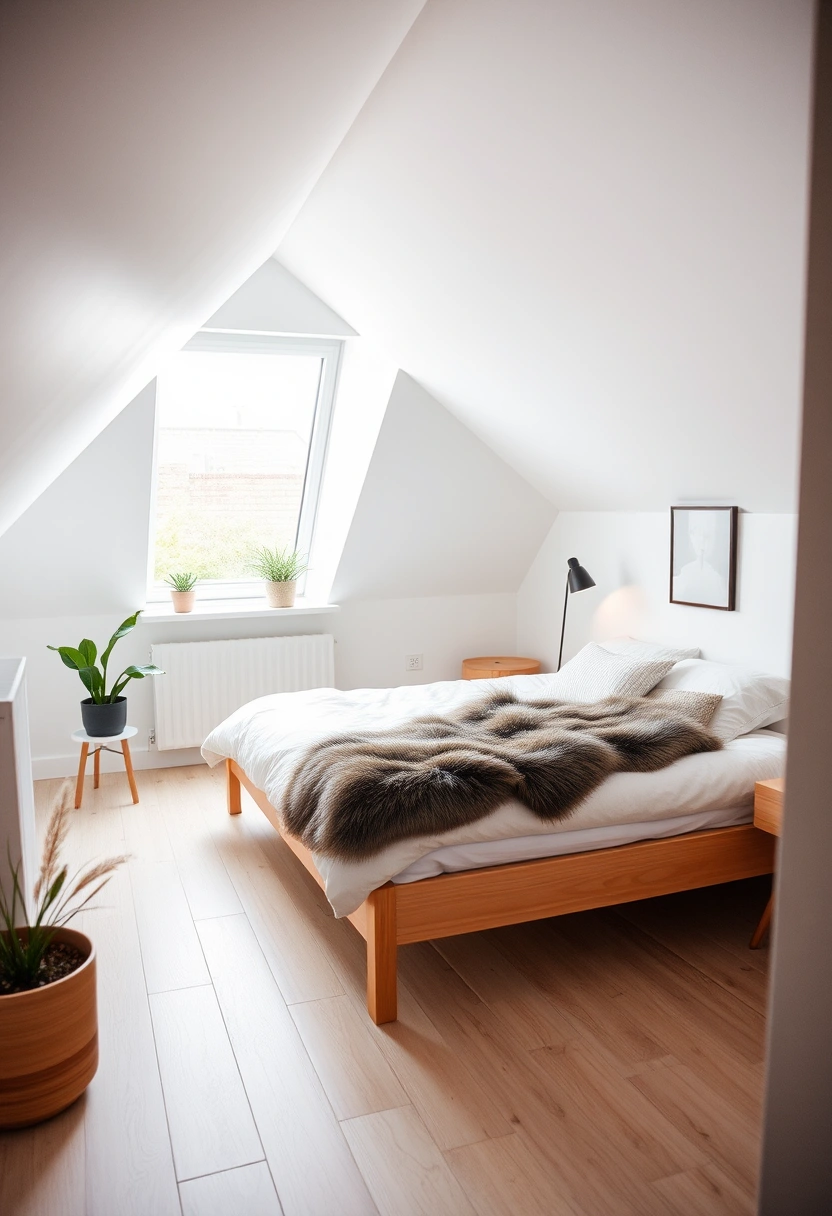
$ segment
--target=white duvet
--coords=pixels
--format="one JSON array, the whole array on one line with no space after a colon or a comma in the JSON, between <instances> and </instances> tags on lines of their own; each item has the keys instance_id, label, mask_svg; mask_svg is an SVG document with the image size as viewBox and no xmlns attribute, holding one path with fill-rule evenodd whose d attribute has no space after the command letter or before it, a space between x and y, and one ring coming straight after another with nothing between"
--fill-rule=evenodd
<instances>
[{"instance_id":1,"label":"white duvet","mask_svg":"<svg viewBox=\"0 0 832 1216\"><path fill-rule=\"evenodd\" d=\"M506 802L482 820L450 832L402 841L363 861L352 863L314 856L336 917L353 912L372 890L391 879L408 882L445 870L497 864L504 861L603 847L649 836L664 835L750 819L755 781L783 775L786 737L761 729L730 742L722 751L686 757L655 774L614 774L579 805L565 822L544 823L516 800ZM493 687L510 688L521 698L531 699L549 694L547 674L486 681L456 681L390 689L333 690L325 689L268 696L247 704L210 732L201 752L211 766L230 756L276 807L280 805L283 783L302 749L340 731L383 729L425 713L442 712L483 696Z\"/></svg>"}]
</instances>

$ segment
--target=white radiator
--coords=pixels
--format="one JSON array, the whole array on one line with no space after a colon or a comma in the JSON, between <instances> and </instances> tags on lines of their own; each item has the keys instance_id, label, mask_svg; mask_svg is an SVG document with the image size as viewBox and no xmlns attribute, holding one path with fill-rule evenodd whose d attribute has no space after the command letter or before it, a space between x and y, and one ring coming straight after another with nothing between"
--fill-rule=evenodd
<instances>
[{"instance_id":1,"label":"white radiator","mask_svg":"<svg viewBox=\"0 0 832 1216\"><path fill-rule=\"evenodd\" d=\"M302 636L162 644L151 646L151 660L166 672L153 680L156 721L156 745L161 750L200 746L212 729L233 712L251 700L269 694L332 686L334 682L334 644L332 635Z\"/></svg>"}]
</instances>

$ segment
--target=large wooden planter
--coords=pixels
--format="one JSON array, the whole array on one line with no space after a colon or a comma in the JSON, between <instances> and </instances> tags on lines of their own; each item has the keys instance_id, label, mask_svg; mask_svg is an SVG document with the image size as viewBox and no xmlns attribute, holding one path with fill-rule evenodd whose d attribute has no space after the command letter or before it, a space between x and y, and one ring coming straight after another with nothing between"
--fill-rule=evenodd
<instances>
[{"instance_id":1,"label":"large wooden planter","mask_svg":"<svg viewBox=\"0 0 832 1216\"><path fill-rule=\"evenodd\" d=\"M63 928L55 932L54 940L74 945L86 955L86 961L74 972L53 984L20 993L0 995L0 1129L19 1128L45 1120L66 1108L80 1096L95 1075L98 1059L95 952L91 941L79 931Z\"/></svg>"}]
</instances>

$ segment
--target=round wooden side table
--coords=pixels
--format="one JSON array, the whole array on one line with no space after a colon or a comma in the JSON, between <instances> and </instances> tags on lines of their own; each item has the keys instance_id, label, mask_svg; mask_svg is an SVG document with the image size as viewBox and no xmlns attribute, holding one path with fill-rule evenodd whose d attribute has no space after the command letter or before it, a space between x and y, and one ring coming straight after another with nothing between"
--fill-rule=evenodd
<instances>
[{"instance_id":1,"label":"round wooden side table","mask_svg":"<svg viewBox=\"0 0 832 1216\"><path fill-rule=\"evenodd\" d=\"M128 740L137 734L137 727L127 726L119 735L100 737L89 736L84 729L75 730L71 737L74 741L81 744L81 749L76 786L75 809L80 808L82 802L86 764L90 749L94 751L94 788L99 788L100 772L100 754L103 749L114 753L116 749L106 746L110 743L120 742L132 798L134 805L140 801L134 775Z\"/></svg>"},{"instance_id":2,"label":"round wooden side table","mask_svg":"<svg viewBox=\"0 0 832 1216\"><path fill-rule=\"evenodd\" d=\"M542 665L539 660L515 656L483 656L464 659L462 665L462 679L489 679L507 676L538 674Z\"/></svg>"}]
</instances>

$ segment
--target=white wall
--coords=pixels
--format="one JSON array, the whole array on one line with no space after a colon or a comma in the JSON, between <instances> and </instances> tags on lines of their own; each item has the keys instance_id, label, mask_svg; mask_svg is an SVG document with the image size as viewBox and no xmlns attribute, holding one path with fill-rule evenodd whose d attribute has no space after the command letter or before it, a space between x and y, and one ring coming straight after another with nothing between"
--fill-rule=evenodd
<instances>
[{"instance_id":1,"label":"white wall","mask_svg":"<svg viewBox=\"0 0 832 1216\"><path fill-rule=\"evenodd\" d=\"M832 448L832 72L832 0L818 4L815 110L807 303L804 409L791 732L786 776L783 832L778 853L769 1000L767 1072L758 1216L814 1216L832 1211L832 1054L829 1035L832 1027L832 815L830 811L830 737L832 733L832 635L829 616L832 597L832 478L829 471Z\"/></svg>"},{"instance_id":2,"label":"white wall","mask_svg":"<svg viewBox=\"0 0 832 1216\"><path fill-rule=\"evenodd\" d=\"M358 600L345 603L334 623L336 638L336 680L340 688L394 686L460 678L462 660L466 657L492 653L512 653L516 643L516 597L513 592L499 594L453 595L387 600ZM405 672L404 656L408 654L422 654L424 664L422 672Z\"/></svg>"},{"instance_id":3,"label":"white wall","mask_svg":"<svg viewBox=\"0 0 832 1216\"><path fill-rule=\"evenodd\" d=\"M446 595L501 591L515 592L555 514L554 507L411 378L400 372L393 389L332 590L334 600Z\"/></svg>"},{"instance_id":4,"label":"white wall","mask_svg":"<svg viewBox=\"0 0 832 1216\"><path fill-rule=\"evenodd\" d=\"M567 558L576 556L596 581L596 588L570 596L564 661L590 639L627 634L651 640L699 646L705 658L743 663L782 675L789 675L797 516L740 513L737 611L727 612L669 604L669 511L644 513L614 512L560 512L526 577L518 594L518 645L521 653L540 657L549 670L556 667L561 624Z\"/></svg>"}]
</instances>

